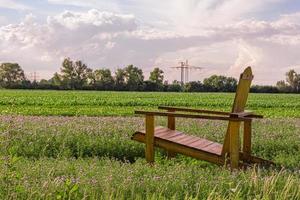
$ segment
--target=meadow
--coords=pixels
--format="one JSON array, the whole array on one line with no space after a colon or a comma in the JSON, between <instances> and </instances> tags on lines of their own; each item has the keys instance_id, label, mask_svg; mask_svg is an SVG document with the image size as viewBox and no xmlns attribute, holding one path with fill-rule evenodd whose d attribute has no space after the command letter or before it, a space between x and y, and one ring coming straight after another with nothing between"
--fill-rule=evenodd
<instances>
[{"instance_id":1,"label":"meadow","mask_svg":"<svg viewBox=\"0 0 300 200\"><path fill-rule=\"evenodd\" d=\"M254 121L253 132L253 154L275 161L278 166L266 169L254 167L243 171L231 171L224 167L179 155L175 158L170 160L166 159L164 150L156 150L156 165L150 166L146 163L144 157L144 146L131 140L130 137L134 131L143 128L144 119L140 116L133 116L133 109L152 109L159 105L168 105L207 108L215 110L230 110L234 94L216 93L159 93L113 92L66 91L44 91L0 90L0 130L1 134L0 145L0 199L7 199L300 199L300 95L284 94L250 94L248 108L270 117L265 119ZM190 119L177 119L177 129L191 134L222 142L226 128L225 122ZM160 125L166 124L166 118L158 117L156 123Z\"/></svg>"}]
</instances>

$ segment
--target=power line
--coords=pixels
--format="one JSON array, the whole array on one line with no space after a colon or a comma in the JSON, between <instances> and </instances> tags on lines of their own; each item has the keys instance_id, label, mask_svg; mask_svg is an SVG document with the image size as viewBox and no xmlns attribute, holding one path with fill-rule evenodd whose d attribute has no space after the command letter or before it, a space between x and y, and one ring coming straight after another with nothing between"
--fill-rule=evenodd
<instances>
[{"instance_id":1,"label":"power line","mask_svg":"<svg viewBox=\"0 0 300 200\"><path fill-rule=\"evenodd\" d=\"M192 70L199 70L203 69L202 67L198 67L189 65L188 61L187 59L184 63L183 61L179 62L180 66L172 67L170 68L180 69L181 73L181 83L182 85L188 82L189 82L189 72Z\"/></svg>"},{"instance_id":2,"label":"power line","mask_svg":"<svg viewBox=\"0 0 300 200\"><path fill-rule=\"evenodd\" d=\"M37 81L39 78L39 74L35 71L30 73L29 72L28 79L32 82L37 82Z\"/></svg>"}]
</instances>

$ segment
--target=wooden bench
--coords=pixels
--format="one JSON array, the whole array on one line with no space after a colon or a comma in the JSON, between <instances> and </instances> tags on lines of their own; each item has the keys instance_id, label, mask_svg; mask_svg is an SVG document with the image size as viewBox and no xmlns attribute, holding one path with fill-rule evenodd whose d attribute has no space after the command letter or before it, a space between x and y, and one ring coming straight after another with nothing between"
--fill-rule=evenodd
<instances>
[{"instance_id":1,"label":"wooden bench","mask_svg":"<svg viewBox=\"0 0 300 200\"><path fill-rule=\"evenodd\" d=\"M263 116L255 114L252 112L244 111L250 88L251 82L253 78L251 67L247 67L241 75L238 85L233 105L232 112L223 112L197 109L174 107L160 106L159 109L167 110L166 112L156 111L135 111L135 114L141 114L145 115L145 130L138 131L133 134L132 139L146 144L145 153L146 160L151 163L154 162L154 146L167 150L169 157L173 157L178 153L217 164L220 165L225 165L227 162L233 168L237 168L243 166L247 166L254 163L268 165L274 164L273 162L251 155L251 138L252 118L263 118ZM225 135L224 144L217 143L206 139L188 135L182 132L175 130L175 118L180 118L191 118L213 120L223 120L228 121L228 127ZM155 127L154 116L166 116L168 119L168 123L167 127ZM240 127L243 122L243 145L240 144Z\"/></svg>"}]
</instances>

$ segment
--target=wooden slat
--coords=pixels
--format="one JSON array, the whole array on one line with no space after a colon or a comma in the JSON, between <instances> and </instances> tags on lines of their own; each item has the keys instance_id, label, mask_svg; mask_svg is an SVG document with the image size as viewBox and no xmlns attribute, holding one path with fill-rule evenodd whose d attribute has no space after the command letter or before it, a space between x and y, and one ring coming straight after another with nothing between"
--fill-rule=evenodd
<instances>
[{"instance_id":1,"label":"wooden slat","mask_svg":"<svg viewBox=\"0 0 300 200\"><path fill-rule=\"evenodd\" d=\"M247 67L244 71L240 76L240 79L238 84L234 101L232 109L232 113L236 113L243 112L245 108L248 96L250 89L251 84L253 77L251 67ZM230 127L237 125L236 123L233 123L233 121L230 121L228 125L227 130L225 137L222 151L222 155L224 155L230 151Z\"/></svg>"},{"instance_id":2,"label":"wooden slat","mask_svg":"<svg viewBox=\"0 0 300 200\"><path fill-rule=\"evenodd\" d=\"M181 135L178 135L175 137L168 138L168 140L175 142L180 143L180 140L184 139L189 138L188 136L184 134L179 134Z\"/></svg>"},{"instance_id":3,"label":"wooden slat","mask_svg":"<svg viewBox=\"0 0 300 200\"><path fill-rule=\"evenodd\" d=\"M183 134L178 132L174 132L169 134L168 134L163 137L158 137L160 138L168 140L170 140L179 136Z\"/></svg>"},{"instance_id":4,"label":"wooden slat","mask_svg":"<svg viewBox=\"0 0 300 200\"><path fill-rule=\"evenodd\" d=\"M243 136L244 134L243 141L243 147L244 159L247 160L250 158L251 152L251 121L249 122L244 122L244 131Z\"/></svg>"},{"instance_id":5,"label":"wooden slat","mask_svg":"<svg viewBox=\"0 0 300 200\"><path fill-rule=\"evenodd\" d=\"M169 129L174 130L175 130L175 117L173 116L168 116L168 121L167 119L168 127ZM171 151L172 150L167 150L167 155L169 159L175 157L176 155L176 153ZM168 109L168 112L175 112L175 110L173 109Z\"/></svg>"},{"instance_id":6,"label":"wooden slat","mask_svg":"<svg viewBox=\"0 0 300 200\"><path fill-rule=\"evenodd\" d=\"M235 112L229 114L231 115L229 116L234 117L244 117L249 115L253 115L254 113L250 111L245 111L243 112L239 112L233 113Z\"/></svg>"},{"instance_id":7,"label":"wooden slat","mask_svg":"<svg viewBox=\"0 0 300 200\"><path fill-rule=\"evenodd\" d=\"M168 116L168 128L172 130L175 130L175 117L173 116ZM175 112L175 110L171 109L169 109L168 112Z\"/></svg>"},{"instance_id":8,"label":"wooden slat","mask_svg":"<svg viewBox=\"0 0 300 200\"><path fill-rule=\"evenodd\" d=\"M170 109L177 111L189 112L200 113L214 114L219 115L223 115L227 116L231 113L227 112L217 111L206 110L200 109L187 108L175 107L163 106L159 106L158 109L168 110L172 110Z\"/></svg>"},{"instance_id":9,"label":"wooden slat","mask_svg":"<svg viewBox=\"0 0 300 200\"><path fill-rule=\"evenodd\" d=\"M201 139L193 143L187 145L190 147L194 147L198 149L201 149L213 143L214 142L204 139L201 138Z\"/></svg>"},{"instance_id":10,"label":"wooden slat","mask_svg":"<svg viewBox=\"0 0 300 200\"><path fill-rule=\"evenodd\" d=\"M195 148L187 147L183 145L174 143L170 141L164 140L160 138L156 138L155 143L156 146L159 147L166 149L167 147L175 145L175 147L171 149L174 150L180 150L178 151L174 151L176 152L199 159L205 160L211 162L221 165L225 164L224 163L224 158L220 155L219 154L221 153L214 153L206 152L199 150ZM275 163L271 161L267 160L254 156L251 155L249 160L248 163L256 163L266 165L275 165ZM145 143L145 135L144 133L136 132L132 137L132 139L137 141L140 142ZM242 152L240 152L240 156L243 161L244 157L244 156Z\"/></svg>"},{"instance_id":11,"label":"wooden slat","mask_svg":"<svg viewBox=\"0 0 300 200\"><path fill-rule=\"evenodd\" d=\"M238 168L239 166L239 144L240 140L239 135L239 126L240 126L239 122L232 122L232 124L230 128L230 163L231 168Z\"/></svg>"},{"instance_id":12,"label":"wooden slat","mask_svg":"<svg viewBox=\"0 0 300 200\"><path fill-rule=\"evenodd\" d=\"M223 165L224 163L224 159L219 155L213 154L209 152L202 151L198 149L190 147L185 146L171 141L164 140L160 138L156 138L155 141L155 145L164 149L168 149L172 151L198 159L204 160L210 162L220 165ZM138 132L133 135L132 139L141 142L145 142L145 135L141 133Z\"/></svg>"},{"instance_id":13,"label":"wooden slat","mask_svg":"<svg viewBox=\"0 0 300 200\"><path fill-rule=\"evenodd\" d=\"M206 151L211 153L220 154L220 153L219 149L222 148L222 145L205 139L189 135L183 134L182 132L176 131L171 130L167 128L162 128L158 127L154 129L157 130L162 131L158 135L155 131L155 138L157 138L168 141L172 142L177 143L184 146L194 148L200 150ZM145 134L141 130L137 133ZM210 145L215 144L212 146Z\"/></svg>"},{"instance_id":14,"label":"wooden slat","mask_svg":"<svg viewBox=\"0 0 300 200\"><path fill-rule=\"evenodd\" d=\"M188 144L199 140L202 139L197 137L186 135L186 137L177 141L179 143L183 145L188 145Z\"/></svg>"},{"instance_id":15,"label":"wooden slat","mask_svg":"<svg viewBox=\"0 0 300 200\"><path fill-rule=\"evenodd\" d=\"M252 119L244 118L234 117L217 116L207 115L189 114L184 113L168 112L150 111L148 111L136 110L135 113L136 114L152 115L159 116L169 116L185 118L193 118L204 119L217 120L234 121L247 121Z\"/></svg>"},{"instance_id":16,"label":"wooden slat","mask_svg":"<svg viewBox=\"0 0 300 200\"><path fill-rule=\"evenodd\" d=\"M145 151L145 155L147 162L151 163L154 162L154 116L152 115L146 115L145 123L146 125L145 141L146 145Z\"/></svg>"},{"instance_id":17,"label":"wooden slat","mask_svg":"<svg viewBox=\"0 0 300 200\"><path fill-rule=\"evenodd\" d=\"M168 139L173 137L176 136L183 134L182 133L177 131L169 130L167 131L166 131L164 135L157 135L156 137L164 139Z\"/></svg>"},{"instance_id":18,"label":"wooden slat","mask_svg":"<svg viewBox=\"0 0 300 200\"><path fill-rule=\"evenodd\" d=\"M255 118L264 118L262 117L264 116L255 114L251 111L243 111L245 112L230 113L230 117L240 117Z\"/></svg>"},{"instance_id":19,"label":"wooden slat","mask_svg":"<svg viewBox=\"0 0 300 200\"><path fill-rule=\"evenodd\" d=\"M163 137L168 135L173 132L174 131L172 131L168 129L163 129L165 130L161 130L160 132L155 133L155 136L158 137Z\"/></svg>"},{"instance_id":20,"label":"wooden slat","mask_svg":"<svg viewBox=\"0 0 300 200\"><path fill-rule=\"evenodd\" d=\"M221 155L222 147L222 145L218 143L215 142L205 147L201 148L203 151L211 152L217 154Z\"/></svg>"},{"instance_id":21,"label":"wooden slat","mask_svg":"<svg viewBox=\"0 0 300 200\"><path fill-rule=\"evenodd\" d=\"M216 147L209 150L209 152L213 153L214 154L221 155L219 156L223 155L220 153L222 153L222 149L223 145L220 144L220 146L216 146Z\"/></svg>"}]
</instances>

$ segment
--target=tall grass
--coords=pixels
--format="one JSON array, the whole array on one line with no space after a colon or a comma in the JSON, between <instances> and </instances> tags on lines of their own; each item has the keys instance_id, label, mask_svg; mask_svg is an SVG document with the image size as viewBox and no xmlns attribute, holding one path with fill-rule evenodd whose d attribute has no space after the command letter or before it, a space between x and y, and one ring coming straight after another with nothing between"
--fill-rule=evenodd
<instances>
[{"instance_id":1,"label":"tall grass","mask_svg":"<svg viewBox=\"0 0 300 200\"><path fill-rule=\"evenodd\" d=\"M0 199L177 199L300 199L300 139L300 119L278 119L254 121L253 134L253 153L275 161L279 167L270 169L252 168L242 171L233 171L205 162L179 155L175 158L170 160L166 159L163 151L156 151L156 164L151 167L144 160L144 145L130 140L131 133L143 127L144 119L139 117L52 117L30 116L7 116L0 116ZM178 129L191 134L222 142L226 128L226 123L213 121L177 119L176 123ZM165 118L157 118L156 123L162 125L166 123Z\"/></svg>"},{"instance_id":2,"label":"tall grass","mask_svg":"<svg viewBox=\"0 0 300 200\"><path fill-rule=\"evenodd\" d=\"M143 158L132 164L104 158L72 159L63 158L59 159L44 158L34 161L23 158L8 157L1 164L1 169L0 195L1 199L34 199L38 198L49 199L300 199L300 179L299 174L284 170L271 172L267 170L253 168L246 171L232 172L221 167L200 167L199 165L169 160L160 160L152 167L146 164Z\"/></svg>"}]
</instances>

